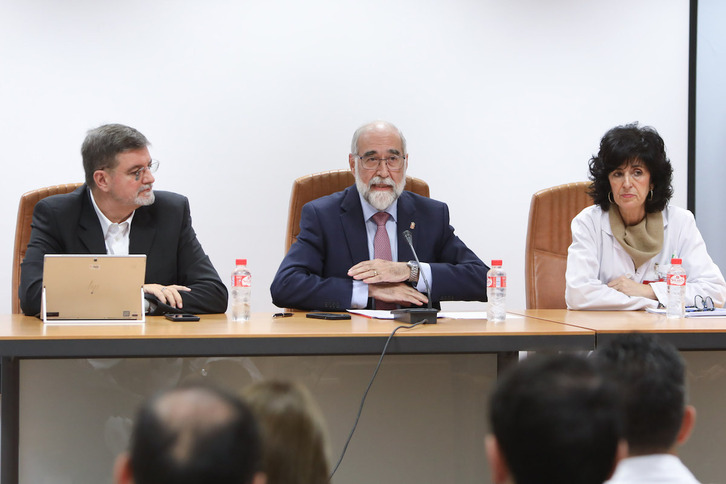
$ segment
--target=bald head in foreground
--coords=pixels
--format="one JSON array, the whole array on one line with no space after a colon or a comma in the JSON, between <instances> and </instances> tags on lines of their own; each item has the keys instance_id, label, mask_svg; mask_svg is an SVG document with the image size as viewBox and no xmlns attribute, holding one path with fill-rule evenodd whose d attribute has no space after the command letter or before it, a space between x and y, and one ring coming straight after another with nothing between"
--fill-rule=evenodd
<instances>
[{"instance_id":1,"label":"bald head in foreground","mask_svg":"<svg viewBox=\"0 0 726 484\"><path fill-rule=\"evenodd\" d=\"M257 425L248 406L235 397L209 386L195 385L164 391L143 404L139 411L134 427L129 451L119 456L114 467L114 483L121 484L265 484L265 478L261 470L261 444Z\"/></svg>"}]
</instances>

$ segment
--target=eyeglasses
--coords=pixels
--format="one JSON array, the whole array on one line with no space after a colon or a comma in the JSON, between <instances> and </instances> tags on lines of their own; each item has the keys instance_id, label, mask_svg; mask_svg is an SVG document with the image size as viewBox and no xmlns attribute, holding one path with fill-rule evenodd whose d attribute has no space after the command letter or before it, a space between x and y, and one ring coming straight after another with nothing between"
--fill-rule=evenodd
<instances>
[{"instance_id":1,"label":"eyeglasses","mask_svg":"<svg viewBox=\"0 0 726 484\"><path fill-rule=\"evenodd\" d=\"M405 157L397 155L392 155L386 158L382 158L371 156L365 156L355 155L361 162L363 168L369 170L374 170L378 168L381 162L385 162L385 163L389 171L397 171L402 169L404 163Z\"/></svg>"},{"instance_id":2,"label":"eyeglasses","mask_svg":"<svg viewBox=\"0 0 726 484\"><path fill-rule=\"evenodd\" d=\"M692 311L714 311L715 307L712 298L709 296L704 297L700 295L696 295L694 298L694 305L685 308Z\"/></svg>"},{"instance_id":3,"label":"eyeglasses","mask_svg":"<svg viewBox=\"0 0 726 484\"><path fill-rule=\"evenodd\" d=\"M155 173L159 166L159 160L151 160L147 166L138 169L127 174L134 177L135 181L139 181L142 176L147 169L149 173Z\"/></svg>"}]
</instances>

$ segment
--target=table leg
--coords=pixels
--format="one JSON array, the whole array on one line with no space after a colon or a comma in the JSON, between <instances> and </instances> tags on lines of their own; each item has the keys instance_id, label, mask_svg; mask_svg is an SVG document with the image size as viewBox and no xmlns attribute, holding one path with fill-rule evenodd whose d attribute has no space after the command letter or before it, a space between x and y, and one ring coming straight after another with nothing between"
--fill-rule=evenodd
<instances>
[{"instance_id":1,"label":"table leg","mask_svg":"<svg viewBox=\"0 0 726 484\"><path fill-rule=\"evenodd\" d=\"M0 484L18 484L19 448L19 359L10 357L2 357L1 369L1 378L2 400L0 416L0 425L1 429L0 444Z\"/></svg>"},{"instance_id":2,"label":"table leg","mask_svg":"<svg viewBox=\"0 0 726 484\"><path fill-rule=\"evenodd\" d=\"M504 372L511 366L517 363L519 359L519 351L509 351L507 352L497 352L497 375L500 376Z\"/></svg>"}]
</instances>

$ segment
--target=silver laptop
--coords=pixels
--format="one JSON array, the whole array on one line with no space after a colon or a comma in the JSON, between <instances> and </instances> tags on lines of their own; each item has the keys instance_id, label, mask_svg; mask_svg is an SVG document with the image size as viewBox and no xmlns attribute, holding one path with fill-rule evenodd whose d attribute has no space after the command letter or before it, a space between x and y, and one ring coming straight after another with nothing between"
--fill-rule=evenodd
<instances>
[{"instance_id":1,"label":"silver laptop","mask_svg":"<svg viewBox=\"0 0 726 484\"><path fill-rule=\"evenodd\" d=\"M145 277L146 255L115 256L109 255L46 254L44 258L43 285L41 316L45 323L81 324L88 323L145 323L143 286Z\"/></svg>"}]
</instances>

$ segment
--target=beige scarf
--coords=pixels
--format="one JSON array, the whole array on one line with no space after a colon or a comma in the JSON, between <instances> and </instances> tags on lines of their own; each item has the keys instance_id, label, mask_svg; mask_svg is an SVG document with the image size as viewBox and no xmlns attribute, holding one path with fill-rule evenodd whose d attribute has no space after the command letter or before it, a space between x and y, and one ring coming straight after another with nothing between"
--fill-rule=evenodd
<instances>
[{"instance_id":1,"label":"beige scarf","mask_svg":"<svg viewBox=\"0 0 726 484\"><path fill-rule=\"evenodd\" d=\"M626 227L616 206L611 206L609 213L609 219L613 235L623 248L631 257L634 263L636 269L660 252L662 251L664 239L664 228L662 212L648 213L642 221L635 225Z\"/></svg>"}]
</instances>

